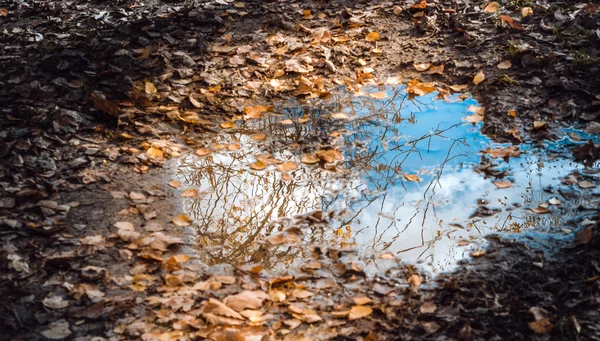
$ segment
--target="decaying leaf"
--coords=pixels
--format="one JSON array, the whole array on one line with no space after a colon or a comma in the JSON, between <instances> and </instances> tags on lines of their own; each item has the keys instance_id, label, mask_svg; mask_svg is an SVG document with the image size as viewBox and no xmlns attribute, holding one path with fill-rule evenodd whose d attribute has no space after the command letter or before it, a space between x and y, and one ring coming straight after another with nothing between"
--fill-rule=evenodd
<instances>
[{"instance_id":1,"label":"decaying leaf","mask_svg":"<svg viewBox=\"0 0 600 341\"><path fill-rule=\"evenodd\" d=\"M523 30L523 26L518 22L508 15L500 15L499 17L502 23L506 23L507 24L511 27L518 30Z\"/></svg>"},{"instance_id":2,"label":"decaying leaf","mask_svg":"<svg viewBox=\"0 0 600 341\"><path fill-rule=\"evenodd\" d=\"M497 65L497 68L500 69L510 69L512 66L512 62L509 60L505 60L503 61Z\"/></svg>"},{"instance_id":3,"label":"decaying leaf","mask_svg":"<svg viewBox=\"0 0 600 341\"><path fill-rule=\"evenodd\" d=\"M264 140L266 137L266 135L262 133L258 133L258 134L251 135L251 137L253 140L260 141Z\"/></svg>"},{"instance_id":4,"label":"decaying leaf","mask_svg":"<svg viewBox=\"0 0 600 341\"><path fill-rule=\"evenodd\" d=\"M493 1L489 3L488 3L486 7L485 7L483 11L489 13L495 13L497 12L499 8L499 4L497 2Z\"/></svg>"},{"instance_id":5,"label":"decaying leaf","mask_svg":"<svg viewBox=\"0 0 600 341\"><path fill-rule=\"evenodd\" d=\"M425 314L434 314L437 309L437 307L435 303L430 301L427 301L422 303L419 309L420 313Z\"/></svg>"},{"instance_id":6,"label":"decaying leaf","mask_svg":"<svg viewBox=\"0 0 600 341\"><path fill-rule=\"evenodd\" d=\"M63 298L59 296L53 296L49 297L46 297L42 302L43 305L51 309L59 309L67 307L69 305L68 301L63 300Z\"/></svg>"},{"instance_id":7,"label":"decaying leaf","mask_svg":"<svg viewBox=\"0 0 600 341\"><path fill-rule=\"evenodd\" d=\"M223 303L234 310L240 312L247 309L257 309L262 307L264 301L269 299L270 297L268 294L261 290L256 290L252 291L244 291L238 294L229 296L224 299Z\"/></svg>"},{"instance_id":8,"label":"decaying leaf","mask_svg":"<svg viewBox=\"0 0 600 341\"><path fill-rule=\"evenodd\" d=\"M372 314L373 310L372 308L367 306L361 305L356 305L351 308L351 309L348 315L348 319L350 320L354 320L366 317Z\"/></svg>"},{"instance_id":9,"label":"decaying leaf","mask_svg":"<svg viewBox=\"0 0 600 341\"><path fill-rule=\"evenodd\" d=\"M474 76L473 80L473 82L476 86L485 80L485 73L484 75L483 71L480 71Z\"/></svg>"},{"instance_id":10,"label":"decaying leaf","mask_svg":"<svg viewBox=\"0 0 600 341\"><path fill-rule=\"evenodd\" d=\"M549 320L545 319L540 319L540 320L529 322L529 326L535 333L540 334L547 334L551 332L554 327L554 326Z\"/></svg>"},{"instance_id":11,"label":"decaying leaf","mask_svg":"<svg viewBox=\"0 0 600 341\"><path fill-rule=\"evenodd\" d=\"M45 337L49 339L56 340L64 339L72 334L71 330L69 328L69 323L64 320L59 320L49 325L49 329L42 331L41 334Z\"/></svg>"}]
</instances>

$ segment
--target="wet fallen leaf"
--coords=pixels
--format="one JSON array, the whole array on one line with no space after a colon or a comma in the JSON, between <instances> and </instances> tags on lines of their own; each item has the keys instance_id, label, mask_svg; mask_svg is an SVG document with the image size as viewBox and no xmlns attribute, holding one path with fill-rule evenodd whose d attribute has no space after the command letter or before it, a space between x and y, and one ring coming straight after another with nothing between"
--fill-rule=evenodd
<instances>
[{"instance_id":1,"label":"wet fallen leaf","mask_svg":"<svg viewBox=\"0 0 600 341\"><path fill-rule=\"evenodd\" d=\"M403 176L405 180L412 182L420 182L420 178L417 174L403 173Z\"/></svg>"},{"instance_id":2,"label":"wet fallen leaf","mask_svg":"<svg viewBox=\"0 0 600 341\"><path fill-rule=\"evenodd\" d=\"M524 18L531 16L533 16L533 9L530 7L525 7L521 8L521 17Z\"/></svg>"},{"instance_id":3,"label":"wet fallen leaf","mask_svg":"<svg viewBox=\"0 0 600 341\"><path fill-rule=\"evenodd\" d=\"M468 88L468 84L463 84L465 85L453 85L449 88L455 92L461 92Z\"/></svg>"},{"instance_id":4,"label":"wet fallen leaf","mask_svg":"<svg viewBox=\"0 0 600 341\"><path fill-rule=\"evenodd\" d=\"M538 214L542 214L549 213L550 211L547 207L541 206L537 206L539 207L531 208L530 209L531 211Z\"/></svg>"},{"instance_id":5,"label":"wet fallen leaf","mask_svg":"<svg viewBox=\"0 0 600 341\"><path fill-rule=\"evenodd\" d=\"M507 135L520 142L522 142L522 138L520 137L520 133L518 129L518 126L514 125L513 129L506 129L505 132Z\"/></svg>"},{"instance_id":6,"label":"wet fallen leaf","mask_svg":"<svg viewBox=\"0 0 600 341\"><path fill-rule=\"evenodd\" d=\"M413 65L416 70L420 72L421 72L425 71L431 67L431 63L414 63Z\"/></svg>"},{"instance_id":7,"label":"wet fallen leaf","mask_svg":"<svg viewBox=\"0 0 600 341\"><path fill-rule=\"evenodd\" d=\"M293 162L288 161L276 166L276 169L282 172L286 172L291 171L297 169L297 165Z\"/></svg>"},{"instance_id":8,"label":"wet fallen leaf","mask_svg":"<svg viewBox=\"0 0 600 341\"><path fill-rule=\"evenodd\" d=\"M370 32L370 33L366 35L365 39L370 42L374 42L380 39L380 37L379 33L375 32Z\"/></svg>"},{"instance_id":9,"label":"wet fallen leaf","mask_svg":"<svg viewBox=\"0 0 600 341\"><path fill-rule=\"evenodd\" d=\"M250 119L261 118L263 115L263 113L273 110L273 107L269 106L259 105L255 106L249 106L244 108L244 119Z\"/></svg>"},{"instance_id":10,"label":"wet fallen leaf","mask_svg":"<svg viewBox=\"0 0 600 341\"><path fill-rule=\"evenodd\" d=\"M219 323L224 321L220 319L211 319L214 317L219 316L242 320L245 318L237 312L223 303L213 298L209 298L209 300L205 303L203 311L203 316L213 321L210 322L217 324L221 324ZM211 314L207 317L206 314Z\"/></svg>"},{"instance_id":11,"label":"wet fallen leaf","mask_svg":"<svg viewBox=\"0 0 600 341\"><path fill-rule=\"evenodd\" d=\"M434 83L420 83L418 80L414 79L414 80L408 83L407 86L407 92L414 95L418 96L422 96L432 92L436 90Z\"/></svg>"},{"instance_id":12,"label":"wet fallen leaf","mask_svg":"<svg viewBox=\"0 0 600 341\"><path fill-rule=\"evenodd\" d=\"M505 60L503 61L497 65L497 68L500 69L510 69L512 66L512 62L509 60Z\"/></svg>"},{"instance_id":13,"label":"wet fallen leaf","mask_svg":"<svg viewBox=\"0 0 600 341\"><path fill-rule=\"evenodd\" d=\"M290 119L285 119L279 122L279 123L283 125L292 125L295 123Z\"/></svg>"},{"instance_id":14,"label":"wet fallen leaf","mask_svg":"<svg viewBox=\"0 0 600 341\"><path fill-rule=\"evenodd\" d=\"M223 303L234 310L240 312L247 309L256 309L260 308L265 300L269 300L270 296L262 290L255 290L253 291L244 291L238 294L229 296L224 299Z\"/></svg>"},{"instance_id":15,"label":"wet fallen leaf","mask_svg":"<svg viewBox=\"0 0 600 341\"><path fill-rule=\"evenodd\" d=\"M350 320L354 320L366 317L372 314L373 310L372 308L367 306L361 305L356 305L351 308L351 309L348 315L348 319Z\"/></svg>"},{"instance_id":16,"label":"wet fallen leaf","mask_svg":"<svg viewBox=\"0 0 600 341\"><path fill-rule=\"evenodd\" d=\"M153 83L146 81L145 84L145 90L146 94L151 95L155 94L157 91L157 90Z\"/></svg>"},{"instance_id":17,"label":"wet fallen leaf","mask_svg":"<svg viewBox=\"0 0 600 341\"><path fill-rule=\"evenodd\" d=\"M437 332L440 328L439 324L435 323L437 322L429 321L431 322L422 322L422 324L421 324L423 328L427 334L433 334Z\"/></svg>"},{"instance_id":18,"label":"wet fallen leaf","mask_svg":"<svg viewBox=\"0 0 600 341\"><path fill-rule=\"evenodd\" d=\"M224 129L230 129L234 127L235 127L235 123L231 121L225 121L220 124L220 127Z\"/></svg>"},{"instance_id":19,"label":"wet fallen leaf","mask_svg":"<svg viewBox=\"0 0 600 341\"><path fill-rule=\"evenodd\" d=\"M398 76L394 76L392 77L388 77L385 82L386 86L387 85L395 86L398 85L402 83L402 77Z\"/></svg>"},{"instance_id":20,"label":"wet fallen leaf","mask_svg":"<svg viewBox=\"0 0 600 341\"><path fill-rule=\"evenodd\" d=\"M590 181L586 180L579 182L578 185L581 188L585 189L594 188L598 186L594 183Z\"/></svg>"},{"instance_id":21,"label":"wet fallen leaf","mask_svg":"<svg viewBox=\"0 0 600 341\"><path fill-rule=\"evenodd\" d=\"M174 218L172 222L176 225L181 227L186 226L188 226L192 224L192 220L186 215L184 214L180 214Z\"/></svg>"},{"instance_id":22,"label":"wet fallen leaf","mask_svg":"<svg viewBox=\"0 0 600 341\"><path fill-rule=\"evenodd\" d=\"M475 258L484 256L485 255L485 251L481 250L477 250L471 253L471 257Z\"/></svg>"},{"instance_id":23,"label":"wet fallen leaf","mask_svg":"<svg viewBox=\"0 0 600 341\"><path fill-rule=\"evenodd\" d=\"M152 147L151 147L147 149L146 153L152 158L157 159L161 159L164 157L164 153L162 150Z\"/></svg>"},{"instance_id":24,"label":"wet fallen leaf","mask_svg":"<svg viewBox=\"0 0 600 341\"><path fill-rule=\"evenodd\" d=\"M545 319L541 319L533 322L529 322L529 326L535 333L540 334L547 334L551 332L554 327L554 326L549 320Z\"/></svg>"},{"instance_id":25,"label":"wet fallen leaf","mask_svg":"<svg viewBox=\"0 0 600 341\"><path fill-rule=\"evenodd\" d=\"M488 3L488 4L484 9L483 11L489 13L495 13L497 12L499 8L499 4L496 2L495 1Z\"/></svg>"},{"instance_id":26,"label":"wet fallen leaf","mask_svg":"<svg viewBox=\"0 0 600 341\"><path fill-rule=\"evenodd\" d=\"M422 284L422 280L420 276L416 274L414 274L410 276L407 281L411 286L415 287L415 288L420 286Z\"/></svg>"},{"instance_id":27,"label":"wet fallen leaf","mask_svg":"<svg viewBox=\"0 0 600 341\"><path fill-rule=\"evenodd\" d=\"M383 91L380 92L370 93L369 92L369 97L373 98L374 99L385 99L387 97L387 93Z\"/></svg>"},{"instance_id":28,"label":"wet fallen leaf","mask_svg":"<svg viewBox=\"0 0 600 341\"><path fill-rule=\"evenodd\" d=\"M41 332L42 335L48 339L57 340L63 339L71 335L72 333L69 328L69 323L64 320L59 320L49 325L50 328Z\"/></svg>"},{"instance_id":29,"label":"wet fallen leaf","mask_svg":"<svg viewBox=\"0 0 600 341\"><path fill-rule=\"evenodd\" d=\"M582 229L575 234L575 243L579 245L583 244L583 245L587 244L592 240L593 236L593 232L591 228L587 227Z\"/></svg>"},{"instance_id":30,"label":"wet fallen leaf","mask_svg":"<svg viewBox=\"0 0 600 341\"><path fill-rule=\"evenodd\" d=\"M187 198L194 198L198 196L198 191L195 189L188 189L184 191L183 191L181 195L182 197Z\"/></svg>"},{"instance_id":31,"label":"wet fallen leaf","mask_svg":"<svg viewBox=\"0 0 600 341\"><path fill-rule=\"evenodd\" d=\"M250 164L249 167L253 170L264 170L268 165L264 162L261 160L259 160L255 162Z\"/></svg>"},{"instance_id":32,"label":"wet fallen leaf","mask_svg":"<svg viewBox=\"0 0 600 341\"><path fill-rule=\"evenodd\" d=\"M490 157L495 158L500 158L519 157L522 152L519 148L519 147L514 145L505 148L497 147L493 149L488 148L488 149L482 151L482 153L487 153Z\"/></svg>"},{"instance_id":33,"label":"wet fallen leaf","mask_svg":"<svg viewBox=\"0 0 600 341\"><path fill-rule=\"evenodd\" d=\"M278 234L268 237L267 240L271 245L278 245L282 244L286 242L286 239L285 234L281 233L279 234Z\"/></svg>"},{"instance_id":34,"label":"wet fallen leaf","mask_svg":"<svg viewBox=\"0 0 600 341\"><path fill-rule=\"evenodd\" d=\"M548 122L540 121L534 121L533 124L533 130L539 130L544 129L548 127Z\"/></svg>"},{"instance_id":35,"label":"wet fallen leaf","mask_svg":"<svg viewBox=\"0 0 600 341\"><path fill-rule=\"evenodd\" d=\"M210 154L213 152L210 150L205 148L201 148L197 150L196 150L195 154L199 156L205 156Z\"/></svg>"},{"instance_id":36,"label":"wet fallen leaf","mask_svg":"<svg viewBox=\"0 0 600 341\"><path fill-rule=\"evenodd\" d=\"M251 135L251 137L253 140L260 141L264 140L266 137L266 135L262 133L258 133L258 134Z\"/></svg>"},{"instance_id":37,"label":"wet fallen leaf","mask_svg":"<svg viewBox=\"0 0 600 341\"><path fill-rule=\"evenodd\" d=\"M505 188L509 188L512 187L512 183L508 181L496 181L492 183L498 188L501 189Z\"/></svg>"},{"instance_id":38,"label":"wet fallen leaf","mask_svg":"<svg viewBox=\"0 0 600 341\"><path fill-rule=\"evenodd\" d=\"M514 118L518 117L517 116L517 114L515 110L509 110L507 113L509 117Z\"/></svg>"},{"instance_id":39,"label":"wet fallen leaf","mask_svg":"<svg viewBox=\"0 0 600 341\"><path fill-rule=\"evenodd\" d=\"M485 73L484 75L483 71L480 71L474 76L473 80L473 82L476 86L485 80Z\"/></svg>"},{"instance_id":40,"label":"wet fallen leaf","mask_svg":"<svg viewBox=\"0 0 600 341\"><path fill-rule=\"evenodd\" d=\"M322 149L316 152L316 157L317 157L321 160L328 163L332 163L339 160L342 160L342 155L340 151L336 149L330 148L326 148L328 149Z\"/></svg>"},{"instance_id":41,"label":"wet fallen leaf","mask_svg":"<svg viewBox=\"0 0 600 341\"><path fill-rule=\"evenodd\" d=\"M179 188L181 186L181 182L180 182L176 180L170 180L168 183L169 186L173 188Z\"/></svg>"},{"instance_id":42,"label":"wet fallen leaf","mask_svg":"<svg viewBox=\"0 0 600 341\"><path fill-rule=\"evenodd\" d=\"M396 256L392 253L391 252L387 252L382 254L378 257L381 259L392 260L396 260Z\"/></svg>"},{"instance_id":43,"label":"wet fallen leaf","mask_svg":"<svg viewBox=\"0 0 600 341\"><path fill-rule=\"evenodd\" d=\"M341 120L345 120L349 119L348 115L342 112L338 112L331 115L332 118L335 119Z\"/></svg>"},{"instance_id":44,"label":"wet fallen leaf","mask_svg":"<svg viewBox=\"0 0 600 341\"><path fill-rule=\"evenodd\" d=\"M202 108L202 104L197 100L194 98L193 97L191 93L188 97L189 102L191 103L193 107L198 109Z\"/></svg>"}]
</instances>

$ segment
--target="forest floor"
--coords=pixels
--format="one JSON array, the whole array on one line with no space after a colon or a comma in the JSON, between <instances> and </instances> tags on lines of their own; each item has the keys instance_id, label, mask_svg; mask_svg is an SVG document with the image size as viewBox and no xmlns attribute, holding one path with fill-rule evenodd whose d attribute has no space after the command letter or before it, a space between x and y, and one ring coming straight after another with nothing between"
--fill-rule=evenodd
<instances>
[{"instance_id":1,"label":"forest floor","mask_svg":"<svg viewBox=\"0 0 600 341\"><path fill-rule=\"evenodd\" d=\"M600 134L600 16L596 3L569 1L423 1L418 3L390 1L138 1L130 2L27 0L0 5L0 294L1 340L277 340L354 339L372 340L600 340L600 242L597 219L577 219L565 238L547 238L545 242L502 236L489 236L487 249L450 272L432 278L413 265L385 256L391 263L382 274L369 274L346 256L346 250L318 246L297 255L300 266L274 272L257 251L245 264L223 261L208 264L198 257L193 219L183 213L181 201L203 194L182 187L169 168L183 155L207 156L246 147L222 137L292 101L307 103L332 97L341 85L357 93L369 85L405 84L412 97L436 91L441 100L454 93L472 95L485 109L471 118L483 122L482 131L494 141L515 143L557 138L559 129L575 124L590 135ZM247 166L258 171L275 164L281 176L290 177L294 168L342 166L333 133L299 143L262 148L285 148L298 161L284 164L266 154ZM225 248L259 247L261 252L297 242L304 232L327 224L326 213L315 211L296 217L294 225L255 240L256 236ZM576 209L597 216L598 148L592 141L573 150L573 159L588 168L568 178L577 196L590 196L595 206ZM257 142L266 139L260 132L252 135Z\"/></svg>"}]
</instances>

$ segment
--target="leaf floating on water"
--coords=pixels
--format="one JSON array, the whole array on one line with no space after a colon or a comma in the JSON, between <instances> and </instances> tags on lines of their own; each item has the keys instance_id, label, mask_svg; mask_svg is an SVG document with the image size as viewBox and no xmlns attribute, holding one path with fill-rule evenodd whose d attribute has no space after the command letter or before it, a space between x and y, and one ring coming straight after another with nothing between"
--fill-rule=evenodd
<instances>
[{"instance_id":1,"label":"leaf floating on water","mask_svg":"<svg viewBox=\"0 0 600 341\"><path fill-rule=\"evenodd\" d=\"M597 187L597 185L590 181L586 180L579 182L578 185L581 188L586 189L593 188Z\"/></svg>"},{"instance_id":2,"label":"leaf floating on water","mask_svg":"<svg viewBox=\"0 0 600 341\"><path fill-rule=\"evenodd\" d=\"M530 208L531 211L538 214L545 214L550 212L549 208L541 205L539 206L534 208Z\"/></svg>"},{"instance_id":3,"label":"leaf floating on water","mask_svg":"<svg viewBox=\"0 0 600 341\"><path fill-rule=\"evenodd\" d=\"M505 188L509 188L512 187L512 183L508 181L496 181L492 183L498 188L501 189Z\"/></svg>"},{"instance_id":4,"label":"leaf floating on water","mask_svg":"<svg viewBox=\"0 0 600 341\"><path fill-rule=\"evenodd\" d=\"M320 162L320 158L318 157L314 154L306 154L301 158L301 162L305 164L312 165Z\"/></svg>"},{"instance_id":5,"label":"leaf floating on water","mask_svg":"<svg viewBox=\"0 0 600 341\"><path fill-rule=\"evenodd\" d=\"M519 148L519 147L514 145L505 148L501 148L497 147L498 148L490 149L488 146L488 149L482 151L482 153L490 154L489 155L490 157L495 158L500 158L519 157L522 152Z\"/></svg>"},{"instance_id":6,"label":"leaf floating on water","mask_svg":"<svg viewBox=\"0 0 600 341\"><path fill-rule=\"evenodd\" d=\"M373 98L374 99L385 99L387 97L387 93L383 91L380 92L370 93L369 92L369 97Z\"/></svg>"},{"instance_id":7,"label":"leaf floating on water","mask_svg":"<svg viewBox=\"0 0 600 341\"><path fill-rule=\"evenodd\" d=\"M286 172L291 171L297 169L297 165L293 162L288 161L276 166L276 169L282 172Z\"/></svg>"},{"instance_id":8,"label":"leaf floating on water","mask_svg":"<svg viewBox=\"0 0 600 341\"><path fill-rule=\"evenodd\" d=\"M483 71L480 71L474 76L473 80L473 82L476 86L485 80L485 73L484 75Z\"/></svg>"},{"instance_id":9,"label":"leaf floating on water","mask_svg":"<svg viewBox=\"0 0 600 341\"><path fill-rule=\"evenodd\" d=\"M286 119L279 122L279 123L283 125L292 125L295 123L290 119Z\"/></svg>"},{"instance_id":10,"label":"leaf floating on water","mask_svg":"<svg viewBox=\"0 0 600 341\"><path fill-rule=\"evenodd\" d=\"M421 72L425 71L431 67L431 63L414 63L413 65L416 70L420 72Z\"/></svg>"},{"instance_id":11,"label":"leaf floating on water","mask_svg":"<svg viewBox=\"0 0 600 341\"><path fill-rule=\"evenodd\" d=\"M475 258L484 256L485 254L486 253L482 250L478 250L476 251L475 251L471 253L471 257Z\"/></svg>"},{"instance_id":12,"label":"leaf floating on water","mask_svg":"<svg viewBox=\"0 0 600 341\"><path fill-rule=\"evenodd\" d=\"M220 124L220 127L224 129L230 129L234 127L235 127L235 123L231 121L225 121Z\"/></svg>"},{"instance_id":13,"label":"leaf floating on water","mask_svg":"<svg viewBox=\"0 0 600 341\"><path fill-rule=\"evenodd\" d=\"M181 196L185 198L194 198L198 196L198 191L195 189L189 189L182 192Z\"/></svg>"},{"instance_id":14,"label":"leaf floating on water","mask_svg":"<svg viewBox=\"0 0 600 341\"><path fill-rule=\"evenodd\" d=\"M177 226L184 227L184 226L188 226L192 224L192 220L186 215L184 214L180 214L174 218L172 222Z\"/></svg>"},{"instance_id":15,"label":"leaf floating on water","mask_svg":"<svg viewBox=\"0 0 600 341\"><path fill-rule=\"evenodd\" d=\"M414 80L407 84L407 88L406 91L410 94L412 94L418 96L422 96L432 92L436 90L434 83L420 83L418 80L414 79Z\"/></svg>"},{"instance_id":16,"label":"leaf floating on water","mask_svg":"<svg viewBox=\"0 0 600 341\"><path fill-rule=\"evenodd\" d=\"M345 120L349 119L348 115L342 112L338 112L331 115L333 119L344 120Z\"/></svg>"},{"instance_id":17,"label":"leaf floating on water","mask_svg":"<svg viewBox=\"0 0 600 341\"><path fill-rule=\"evenodd\" d=\"M351 309L348 315L348 319L350 320L354 320L366 317L372 314L373 310L372 308L367 306L361 305L356 305L351 308Z\"/></svg>"},{"instance_id":18,"label":"leaf floating on water","mask_svg":"<svg viewBox=\"0 0 600 341\"><path fill-rule=\"evenodd\" d=\"M278 245L282 244L286 242L286 239L285 234L281 233L279 234L278 234L268 237L267 240L271 245Z\"/></svg>"},{"instance_id":19,"label":"leaf floating on water","mask_svg":"<svg viewBox=\"0 0 600 341\"><path fill-rule=\"evenodd\" d=\"M465 84L461 85L454 85L450 86L450 89L455 92L461 92L468 88L468 84Z\"/></svg>"},{"instance_id":20,"label":"leaf floating on water","mask_svg":"<svg viewBox=\"0 0 600 341\"><path fill-rule=\"evenodd\" d=\"M170 180L168 183L169 186L173 188L178 188L182 185L181 184L179 181L175 180Z\"/></svg>"},{"instance_id":21,"label":"leaf floating on water","mask_svg":"<svg viewBox=\"0 0 600 341\"><path fill-rule=\"evenodd\" d=\"M505 60L503 61L497 65L497 68L500 69L510 69L512 66L512 62L509 60Z\"/></svg>"},{"instance_id":22,"label":"leaf floating on water","mask_svg":"<svg viewBox=\"0 0 600 341\"><path fill-rule=\"evenodd\" d=\"M407 281L411 286L415 287L415 288L420 286L422 284L422 280L420 276L416 274L414 274L410 276Z\"/></svg>"},{"instance_id":23,"label":"leaf floating on water","mask_svg":"<svg viewBox=\"0 0 600 341\"><path fill-rule=\"evenodd\" d=\"M205 148L201 148L197 150L196 150L195 154L199 156L205 156L210 154L213 152L210 150Z\"/></svg>"},{"instance_id":24,"label":"leaf floating on water","mask_svg":"<svg viewBox=\"0 0 600 341\"><path fill-rule=\"evenodd\" d=\"M491 2L485 7L483 11L489 13L495 13L497 12L499 8L499 4L497 2L493 1L494 2Z\"/></svg>"},{"instance_id":25,"label":"leaf floating on water","mask_svg":"<svg viewBox=\"0 0 600 341\"><path fill-rule=\"evenodd\" d=\"M259 134L255 134L251 136L252 139L257 141L261 141L265 139L266 137L266 135L262 133L257 133Z\"/></svg>"},{"instance_id":26,"label":"leaf floating on water","mask_svg":"<svg viewBox=\"0 0 600 341\"><path fill-rule=\"evenodd\" d=\"M263 113L273 110L273 106L256 105L258 106L249 106L244 108L244 119L248 120L249 119L254 119L261 118L263 117Z\"/></svg>"},{"instance_id":27,"label":"leaf floating on water","mask_svg":"<svg viewBox=\"0 0 600 341\"><path fill-rule=\"evenodd\" d=\"M394 86L399 85L402 81L402 77L398 76L393 76L395 77L388 77L385 82L386 85L389 85Z\"/></svg>"},{"instance_id":28,"label":"leaf floating on water","mask_svg":"<svg viewBox=\"0 0 600 341\"><path fill-rule=\"evenodd\" d=\"M161 159L164 157L164 153L162 150L152 147L151 147L145 152L149 155L148 156L154 159Z\"/></svg>"},{"instance_id":29,"label":"leaf floating on water","mask_svg":"<svg viewBox=\"0 0 600 341\"><path fill-rule=\"evenodd\" d=\"M412 182L420 182L420 177L416 174L403 173L403 176L405 180Z\"/></svg>"},{"instance_id":30,"label":"leaf floating on water","mask_svg":"<svg viewBox=\"0 0 600 341\"><path fill-rule=\"evenodd\" d=\"M264 162L260 160L259 160L255 162L251 164L250 163L250 168L254 170L264 170L268 165Z\"/></svg>"},{"instance_id":31,"label":"leaf floating on water","mask_svg":"<svg viewBox=\"0 0 600 341\"><path fill-rule=\"evenodd\" d=\"M331 148L325 148L327 149L322 149L316 152L316 156L321 160L327 163L332 163L339 160L342 160L342 156L341 152L335 149Z\"/></svg>"},{"instance_id":32,"label":"leaf floating on water","mask_svg":"<svg viewBox=\"0 0 600 341\"><path fill-rule=\"evenodd\" d=\"M370 42L374 42L379 40L380 38L380 37L379 33L375 32L370 32L370 33L366 35L365 39Z\"/></svg>"},{"instance_id":33,"label":"leaf floating on water","mask_svg":"<svg viewBox=\"0 0 600 341\"><path fill-rule=\"evenodd\" d=\"M554 205L560 205L563 203L560 200L555 197L553 197L548 200L548 202L549 204Z\"/></svg>"}]
</instances>

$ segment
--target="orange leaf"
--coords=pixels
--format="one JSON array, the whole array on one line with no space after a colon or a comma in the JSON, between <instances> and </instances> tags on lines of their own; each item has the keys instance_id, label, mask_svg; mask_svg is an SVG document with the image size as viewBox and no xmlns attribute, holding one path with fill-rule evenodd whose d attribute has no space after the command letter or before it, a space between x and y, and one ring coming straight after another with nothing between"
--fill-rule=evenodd
<instances>
[{"instance_id":1,"label":"orange leaf","mask_svg":"<svg viewBox=\"0 0 600 341\"><path fill-rule=\"evenodd\" d=\"M376 41L380 39L380 37L379 33L375 32L369 32L371 33L367 34L366 39L367 41L372 42Z\"/></svg>"},{"instance_id":2,"label":"orange leaf","mask_svg":"<svg viewBox=\"0 0 600 341\"><path fill-rule=\"evenodd\" d=\"M521 23L517 22L511 17L508 15L502 15L499 17L502 23L506 23L507 24L511 27L518 30L523 30L523 25L522 27Z\"/></svg>"},{"instance_id":3,"label":"orange leaf","mask_svg":"<svg viewBox=\"0 0 600 341\"><path fill-rule=\"evenodd\" d=\"M485 73L484 75L483 71L479 71L475 76L473 79L473 82L476 86L485 80Z\"/></svg>"}]
</instances>

